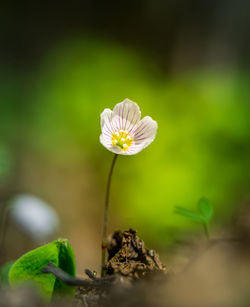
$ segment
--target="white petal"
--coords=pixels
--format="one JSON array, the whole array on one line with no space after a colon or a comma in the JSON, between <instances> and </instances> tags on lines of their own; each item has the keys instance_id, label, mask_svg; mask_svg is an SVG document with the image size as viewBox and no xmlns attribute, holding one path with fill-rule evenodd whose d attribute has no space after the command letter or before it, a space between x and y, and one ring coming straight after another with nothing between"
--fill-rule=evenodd
<instances>
[{"instance_id":1,"label":"white petal","mask_svg":"<svg viewBox=\"0 0 250 307\"><path fill-rule=\"evenodd\" d=\"M140 121L141 115L140 109L136 103L126 98L123 102L119 103L114 107L112 119L113 121L114 127L118 128L118 130L127 130L129 131L133 129L136 124Z\"/></svg>"},{"instance_id":2,"label":"white petal","mask_svg":"<svg viewBox=\"0 0 250 307\"><path fill-rule=\"evenodd\" d=\"M100 141L103 146L107 148L109 148L111 145L112 147L112 143L111 136L110 137L105 135L103 132L100 136Z\"/></svg>"},{"instance_id":3,"label":"white petal","mask_svg":"<svg viewBox=\"0 0 250 307\"><path fill-rule=\"evenodd\" d=\"M129 155L130 154L135 154L139 152L145 148L152 143L156 135L157 128L158 126L156 121L152 120L152 118L148 116L146 116L138 123L136 128L132 131L133 142L131 146L128 150Z\"/></svg>"},{"instance_id":4,"label":"white petal","mask_svg":"<svg viewBox=\"0 0 250 307\"><path fill-rule=\"evenodd\" d=\"M112 119L112 117L113 111L109 109L104 109L104 110L101 114L101 126L102 132L108 134L112 135L115 130L113 126Z\"/></svg>"}]
</instances>

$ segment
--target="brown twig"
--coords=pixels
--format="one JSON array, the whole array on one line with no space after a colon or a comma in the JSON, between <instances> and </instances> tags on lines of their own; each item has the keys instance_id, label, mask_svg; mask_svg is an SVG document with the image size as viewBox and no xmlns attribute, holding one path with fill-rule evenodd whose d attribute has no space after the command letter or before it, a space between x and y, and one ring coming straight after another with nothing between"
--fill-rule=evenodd
<instances>
[{"instance_id":1,"label":"brown twig","mask_svg":"<svg viewBox=\"0 0 250 307\"><path fill-rule=\"evenodd\" d=\"M92 280L96 280L97 278L95 274L91 271L89 269L85 269L85 274Z\"/></svg>"},{"instance_id":2,"label":"brown twig","mask_svg":"<svg viewBox=\"0 0 250 307\"><path fill-rule=\"evenodd\" d=\"M54 275L57 278L62 281L66 284L70 286L76 286L96 288L105 288L110 286L112 281L114 280L115 276L109 276L102 278L95 278L91 280L77 278L73 277L61 269L57 267L52 263L48 263L42 270L43 273L50 273ZM88 269L88 273L90 272ZM93 277L91 274L90 275Z\"/></svg>"}]
</instances>

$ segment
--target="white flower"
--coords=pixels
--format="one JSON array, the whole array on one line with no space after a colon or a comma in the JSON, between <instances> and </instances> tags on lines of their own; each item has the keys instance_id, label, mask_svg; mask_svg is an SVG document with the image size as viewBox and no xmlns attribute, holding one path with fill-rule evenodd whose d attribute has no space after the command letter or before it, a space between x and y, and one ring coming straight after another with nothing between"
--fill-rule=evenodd
<instances>
[{"instance_id":1,"label":"white flower","mask_svg":"<svg viewBox=\"0 0 250 307\"><path fill-rule=\"evenodd\" d=\"M129 99L125 99L123 102L116 104L113 110L107 109L104 110L101 115L101 128L102 132L100 136L100 141L102 145L112 152L118 154L127 155L131 155L136 154L152 143L156 135L157 127L157 122L151 119L151 117L147 116L141 119L141 112L137 104Z\"/></svg>"},{"instance_id":2,"label":"white flower","mask_svg":"<svg viewBox=\"0 0 250 307\"><path fill-rule=\"evenodd\" d=\"M59 219L57 214L55 210L49 205L43 201L38 198L31 195L22 194L17 196L11 201L10 214L13 219L20 225L22 230L29 236L33 239L39 241L45 240L49 238L57 232L59 224Z\"/></svg>"}]
</instances>

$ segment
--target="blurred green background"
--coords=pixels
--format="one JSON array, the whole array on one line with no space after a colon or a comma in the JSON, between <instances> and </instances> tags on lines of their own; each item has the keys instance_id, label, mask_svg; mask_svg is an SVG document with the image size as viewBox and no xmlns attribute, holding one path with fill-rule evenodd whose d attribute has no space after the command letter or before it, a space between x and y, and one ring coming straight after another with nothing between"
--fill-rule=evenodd
<instances>
[{"instance_id":1,"label":"blurred green background","mask_svg":"<svg viewBox=\"0 0 250 307\"><path fill-rule=\"evenodd\" d=\"M229 224L240 207L249 202L250 150L249 96L250 73L247 65L249 54L249 3L245 1L234 2L214 1L206 5L196 1L151 1L144 2L128 2L126 8L114 3L104 4L99 1L83 1L59 6L29 3L4 4L1 37L3 49L0 56L0 182L1 202L2 208L10 198L18 193L27 193L35 195L50 203L57 211L61 220L59 236L68 238L76 252L79 271L87 267L97 269L100 259L100 245L105 187L112 156L99 142L100 128L100 115L104 108L110 108L127 97L139 104L143 116L149 115L158 122L158 134L153 144L136 156L120 156L117 162L112 184L109 218L109 230L135 228L150 247L166 250L169 245L187 231L199 231L199 227L172 213L174 206L179 205L195 210L199 197L207 196L215 207L214 229ZM7 258L15 258L35 244L17 239L17 231L9 224L6 244Z\"/></svg>"}]
</instances>

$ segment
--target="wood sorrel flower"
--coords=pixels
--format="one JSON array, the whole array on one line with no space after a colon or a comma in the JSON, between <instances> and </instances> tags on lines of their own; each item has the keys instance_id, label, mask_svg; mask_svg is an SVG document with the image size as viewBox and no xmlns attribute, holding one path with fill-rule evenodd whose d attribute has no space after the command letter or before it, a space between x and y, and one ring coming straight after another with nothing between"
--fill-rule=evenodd
<instances>
[{"instance_id":1,"label":"wood sorrel flower","mask_svg":"<svg viewBox=\"0 0 250 307\"><path fill-rule=\"evenodd\" d=\"M102 132L100 136L100 141L102 145L112 152L118 154L127 155L131 155L136 154L152 143L156 135L157 127L157 122L151 119L151 117L147 116L141 119L141 112L137 104L129 99L126 99L120 103L116 104L113 110L107 109L104 110L101 115L101 126Z\"/></svg>"}]
</instances>

